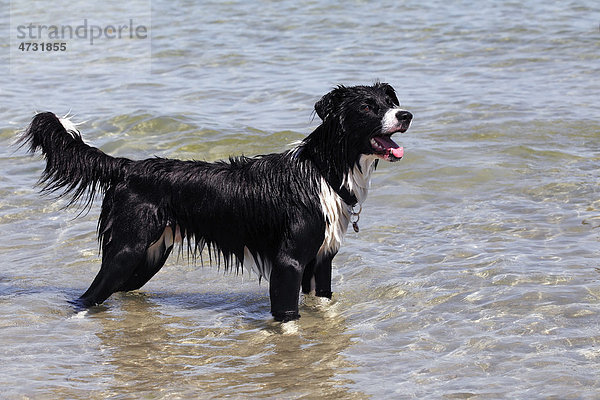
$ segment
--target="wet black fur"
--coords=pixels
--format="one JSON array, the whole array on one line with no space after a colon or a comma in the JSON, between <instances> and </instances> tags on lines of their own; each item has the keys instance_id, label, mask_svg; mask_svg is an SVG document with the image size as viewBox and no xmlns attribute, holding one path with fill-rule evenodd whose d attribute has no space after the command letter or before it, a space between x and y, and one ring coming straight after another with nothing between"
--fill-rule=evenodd
<instances>
[{"instance_id":1,"label":"wet black fur","mask_svg":"<svg viewBox=\"0 0 600 400\"><path fill-rule=\"evenodd\" d=\"M48 112L37 114L21 138L32 154L40 149L46 160L46 167L40 180L46 191L64 190L61 196L70 195L70 205L81 199L89 206L98 192L104 193L98 231L103 256L100 270L90 287L76 302L80 307L89 307L104 302L113 292L139 289L160 270L173 248L162 246L160 259L149 259L147 249L160 238L166 227L178 229L193 254L206 246L226 268L242 266L245 246L257 262L265 260L272 264L270 283L271 311L276 320L286 321L298 318L298 298L301 286L304 292L310 291L310 281L314 278L317 296L331 297L331 261L336 253L317 259L316 255L324 239L326 223L319 198L321 177L346 200L348 195L341 186L344 175L358 163L360 155L373 153L368 141L381 127L381 116L385 109L399 105L393 87L378 82L374 86L338 87L315 104L316 113L323 121L297 148L283 153L252 157L238 157L214 163L157 158L136 161L112 157L84 143L79 132L67 131L55 115Z\"/></svg>"}]
</instances>

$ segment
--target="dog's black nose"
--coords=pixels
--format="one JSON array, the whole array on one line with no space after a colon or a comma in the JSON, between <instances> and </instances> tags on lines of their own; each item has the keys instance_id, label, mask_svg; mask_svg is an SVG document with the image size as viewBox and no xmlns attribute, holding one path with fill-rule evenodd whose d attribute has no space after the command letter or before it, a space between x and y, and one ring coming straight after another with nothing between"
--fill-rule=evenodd
<instances>
[{"instance_id":1,"label":"dog's black nose","mask_svg":"<svg viewBox=\"0 0 600 400\"><path fill-rule=\"evenodd\" d=\"M410 112L406 111L399 111L396 113L396 117L399 122L403 122L405 121L407 122L412 120L413 116Z\"/></svg>"}]
</instances>

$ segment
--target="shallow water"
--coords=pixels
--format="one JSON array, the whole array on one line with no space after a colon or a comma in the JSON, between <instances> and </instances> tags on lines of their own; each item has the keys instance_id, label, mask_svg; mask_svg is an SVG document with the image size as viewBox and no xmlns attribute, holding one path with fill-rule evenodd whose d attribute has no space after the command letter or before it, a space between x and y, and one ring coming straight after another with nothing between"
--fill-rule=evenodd
<instances>
[{"instance_id":1,"label":"shallow water","mask_svg":"<svg viewBox=\"0 0 600 400\"><path fill-rule=\"evenodd\" d=\"M50 10L44 3L15 1L2 3L7 43L0 46L4 55L0 136L0 255L0 397L9 399L100 398L527 398L594 399L600 388L599 174L600 8L595 2L453 2L351 2L341 6L328 2L276 2L252 3L138 2L130 6L69 3L69 14L59 4ZM95 235L98 206L76 219L77 210L63 211L64 202L41 196L34 186L44 163L12 145L18 129L25 126L36 109L75 114L87 141L114 155L136 158L158 156L215 160L235 154L251 155L283 150L316 127L311 106L334 85L372 83L376 78L391 83L415 118L412 128L397 139L406 149L402 162L379 165L361 219L361 233L350 233L334 263L334 298L331 303L305 297L299 322L281 325L270 320L267 285L246 273L240 276L173 256L160 273L140 291L112 296L104 305L86 313L74 314L66 302L85 291L100 266ZM102 41L94 45L72 39L65 54L23 54L16 50L15 24L27 22L76 24L86 18L100 25L132 19L151 27L151 39Z\"/></svg>"}]
</instances>

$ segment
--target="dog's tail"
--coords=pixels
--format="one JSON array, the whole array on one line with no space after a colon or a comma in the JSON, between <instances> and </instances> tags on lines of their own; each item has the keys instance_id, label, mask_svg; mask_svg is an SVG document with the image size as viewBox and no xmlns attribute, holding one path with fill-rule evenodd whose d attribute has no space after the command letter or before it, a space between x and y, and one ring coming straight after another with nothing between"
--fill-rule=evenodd
<instances>
[{"instance_id":1,"label":"dog's tail","mask_svg":"<svg viewBox=\"0 0 600 400\"><path fill-rule=\"evenodd\" d=\"M85 195L85 208L90 206L98 190L105 191L112 185L124 178L127 167L132 161L128 159L111 157L98 149L85 144L75 124L66 118L59 118L51 112L44 112L36 115L20 139L22 145L28 145L30 153L35 153L39 148L46 159L46 167L39 182L43 187L43 191L54 192L63 189L64 191L59 197L71 195L68 205L72 205Z\"/></svg>"}]
</instances>

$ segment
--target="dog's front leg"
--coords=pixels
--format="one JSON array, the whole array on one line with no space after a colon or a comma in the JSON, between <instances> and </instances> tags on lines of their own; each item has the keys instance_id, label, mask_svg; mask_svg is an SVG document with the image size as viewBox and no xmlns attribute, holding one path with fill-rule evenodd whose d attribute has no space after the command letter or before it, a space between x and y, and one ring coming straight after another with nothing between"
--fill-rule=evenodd
<instances>
[{"instance_id":1,"label":"dog's front leg","mask_svg":"<svg viewBox=\"0 0 600 400\"><path fill-rule=\"evenodd\" d=\"M328 255L318 261L315 259L308 264L304 272L302 282L302 289L303 293L307 294L314 290L317 297L325 297L331 299L332 295L331 286L331 280L332 260L336 253Z\"/></svg>"},{"instance_id":2,"label":"dog's front leg","mask_svg":"<svg viewBox=\"0 0 600 400\"><path fill-rule=\"evenodd\" d=\"M271 304L271 312L275 320L283 322L299 319L298 304L303 271L305 267L296 260L288 259L280 261L273 266L270 277L270 285L269 289Z\"/></svg>"}]
</instances>

